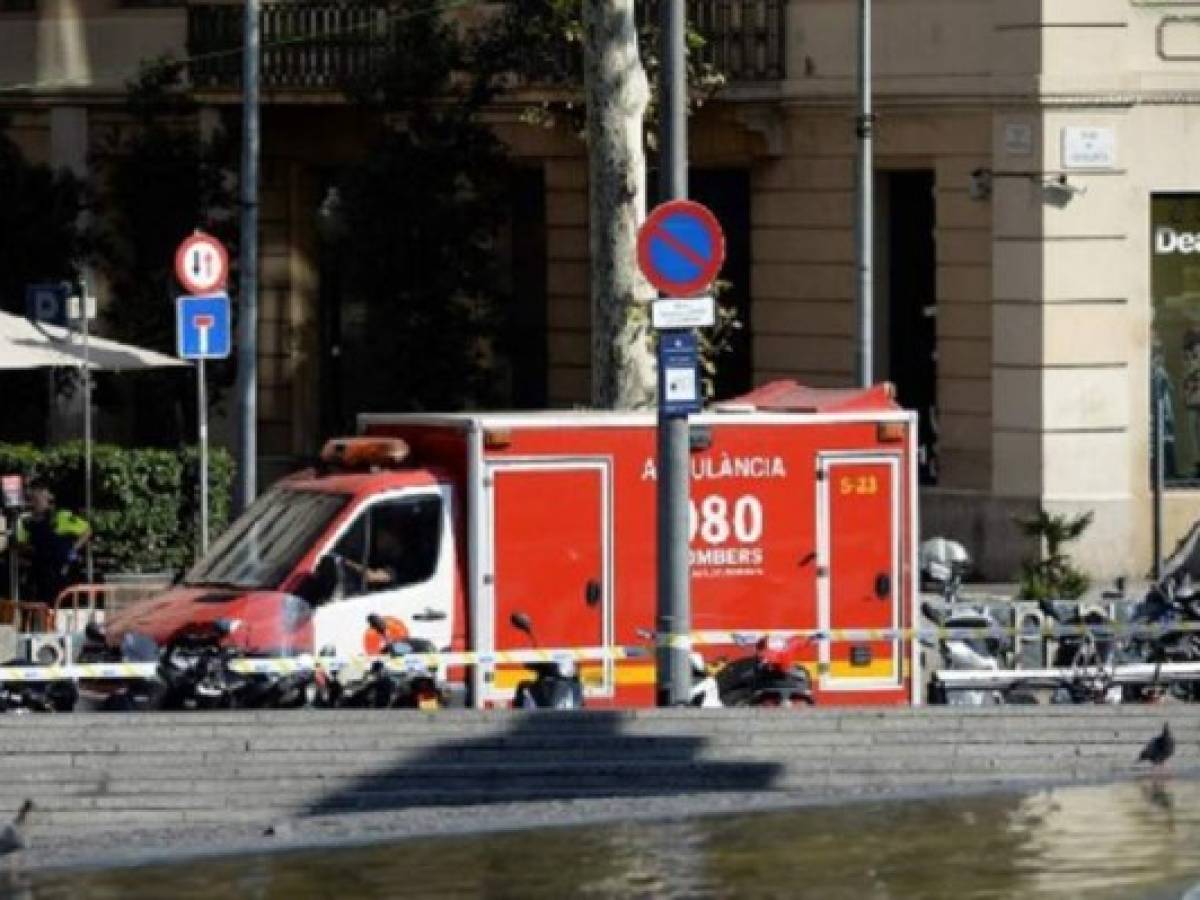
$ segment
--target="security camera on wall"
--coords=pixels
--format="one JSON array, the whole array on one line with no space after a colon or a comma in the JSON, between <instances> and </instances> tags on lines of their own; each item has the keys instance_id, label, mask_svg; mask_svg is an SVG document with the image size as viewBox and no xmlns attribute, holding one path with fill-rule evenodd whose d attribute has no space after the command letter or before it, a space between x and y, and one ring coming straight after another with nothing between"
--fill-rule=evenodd
<instances>
[{"instance_id":1,"label":"security camera on wall","mask_svg":"<svg viewBox=\"0 0 1200 900\"><path fill-rule=\"evenodd\" d=\"M1045 200L1055 206L1065 206L1077 195L1082 195L1086 193L1086 187L1069 182L1066 174L1060 174L1042 181L1042 189Z\"/></svg>"}]
</instances>

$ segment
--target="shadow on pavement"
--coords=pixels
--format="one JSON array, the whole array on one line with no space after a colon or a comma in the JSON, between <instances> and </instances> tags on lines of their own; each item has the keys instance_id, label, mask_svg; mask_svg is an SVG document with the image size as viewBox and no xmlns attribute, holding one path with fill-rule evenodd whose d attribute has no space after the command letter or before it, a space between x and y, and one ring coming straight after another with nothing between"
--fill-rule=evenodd
<instances>
[{"instance_id":1,"label":"shadow on pavement","mask_svg":"<svg viewBox=\"0 0 1200 900\"><path fill-rule=\"evenodd\" d=\"M783 768L776 763L753 760L715 760L702 755L708 742L702 732L717 723L704 716L660 720L657 733L630 733L626 726L656 721L611 711L589 710L565 712L498 713L485 734L458 740L450 738L415 754L400 753L395 765L356 779L324 796L305 811L310 815L419 806L615 797L666 796L689 793L762 791L771 788ZM402 751L406 734L419 735L423 717L395 716L397 749Z\"/></svg>"}]
</instances>

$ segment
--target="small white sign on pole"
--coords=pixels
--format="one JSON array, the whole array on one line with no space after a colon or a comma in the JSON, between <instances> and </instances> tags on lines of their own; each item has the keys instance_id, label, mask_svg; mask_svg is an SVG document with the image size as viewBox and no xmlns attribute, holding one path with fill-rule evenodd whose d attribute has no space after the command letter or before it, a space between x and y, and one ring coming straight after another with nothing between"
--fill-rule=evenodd
<instances>
[{"instance_id":1,"label":"small white sign on pole","mask_svg":"<svg viewBox=\"0 0 1200 900\"><path fill-rule=\"evenodd\" d=\"M68 298L68 319L71 321L79 321L81 318L81 299L78 295L73 295ZM95 296L88 296L86 304L87 318L93 321L97 315L97 300Z\"/></svg>"},{"instance_id":2,"label":"small white sign on pole","mask_svg":"<svg viewBox=\"0 0 1200 900\"><path fill-rule=\"evenodd\" d=\"M715 324L715 303L711 295L689 298L663 298L654 300L652 304L652 323L654 328L659 330L710 327Z\"/></svg>"}]
</instances>

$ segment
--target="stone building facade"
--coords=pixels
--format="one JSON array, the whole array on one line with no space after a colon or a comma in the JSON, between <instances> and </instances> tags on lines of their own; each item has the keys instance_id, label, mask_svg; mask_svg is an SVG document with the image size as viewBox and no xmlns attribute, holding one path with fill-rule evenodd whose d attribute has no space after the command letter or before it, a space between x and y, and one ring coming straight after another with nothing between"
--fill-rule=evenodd
<instances>
[{"instance_id":1,"label":"stone building facade","mask_svg":"<svg viewBox=\"0 0 1200 900\"><path fill-rule=\"evenodd\" d=\"M1195 316L1200 357L1200 275L1189 281L1191 195L1200 183L1200 0L875 0L877 374L898 383L901 400L921 410L928 462L922 500L923 533L953 533L969 545L991 577L1008 577L1023 551L1010 517L1035 509L1096 512L1079 554L1084 565L1103 575L1143 575L1151 557L1150 398L1153 339L1166 352L1173 465L1165 500L1167 547L1200 510L1188 398L1187 325ZM854 0L692 0L691 11L734 76L729 88L690 123L693 182L726 207L747 333L738 379L745 385L787 376L814 385L849 384L854 365ZM264 470L280 471L322 438L320 387L327 358L320 330L322 291L315 210L328 167L352 163L363 132L355 111L326 89L280 79L264 93L260 414ZM140 59L195 47L195 3L146 5L110 0L0 0L0 100L22 145L36 158L84 170L91 137L116 108L123 83ZM534 176L538 321L544 340L539 360L542 402L557 406L585 403L589 394L586 167L582 147L569 135L521 126L516 108L496 110L496 127ZM237 90L209 85L198 94L213 110L238 103Z\"/></svg>"}]
</instances>

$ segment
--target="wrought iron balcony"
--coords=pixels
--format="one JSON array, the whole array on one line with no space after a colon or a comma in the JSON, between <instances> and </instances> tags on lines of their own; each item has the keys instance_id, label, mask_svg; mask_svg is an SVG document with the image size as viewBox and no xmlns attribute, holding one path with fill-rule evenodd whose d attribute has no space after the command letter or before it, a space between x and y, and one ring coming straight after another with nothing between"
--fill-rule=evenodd
<instances>
[{"instance_id":1,"label":"wrought iron balcony","mask_svg":"<svg viewBox=\"0 0 1200 900\"><path fill-rule=\"evenodd\" d=\"M356 78L368 74L387 50L389 23L395 7L385 2L349 0L264 0L261 7L261 84L265 90L337 90ZM784 76L785 10L787 0L688 0L689 21L707 40L701 56L733 81L779 80ZM193 2L188 5L188 51L192 84L199 89L237 89L241 84L242 4ZM653 17L657 3L652 0L641 9L647 17Z\"/></svg>"},{"instance_id":2,"label":"wrought iron balcony","mask_svg":"<svg viewBox=\"0 0 1200 900\"><path fill-rule=\"evenodd\" d=\"M700 60L711 65L733 82L781 80L785 75L786 20L786 0L687 0L687 16L689 25L703 37L705 42L700 54ZM647 0L638 4L639 20L657 23L659 0Z\"/></svg>"},{"instance_id":3,"label":"wrought iron balcony","mask_svg":"<svg viewBox=\"0 0 1200 900\"><path fill-rule=\"evenodd\" d=\"M272 2L268 0L260 6L260 32L261 46L260 81L263 89L341 89L349 80L368 72L385 51L390 7L384 4L367 2ZM243 7L239 5L192 3L188 8L188 51L192 84L198 88L239 88L242 80Z\"/></svg>"}]
</instances>

